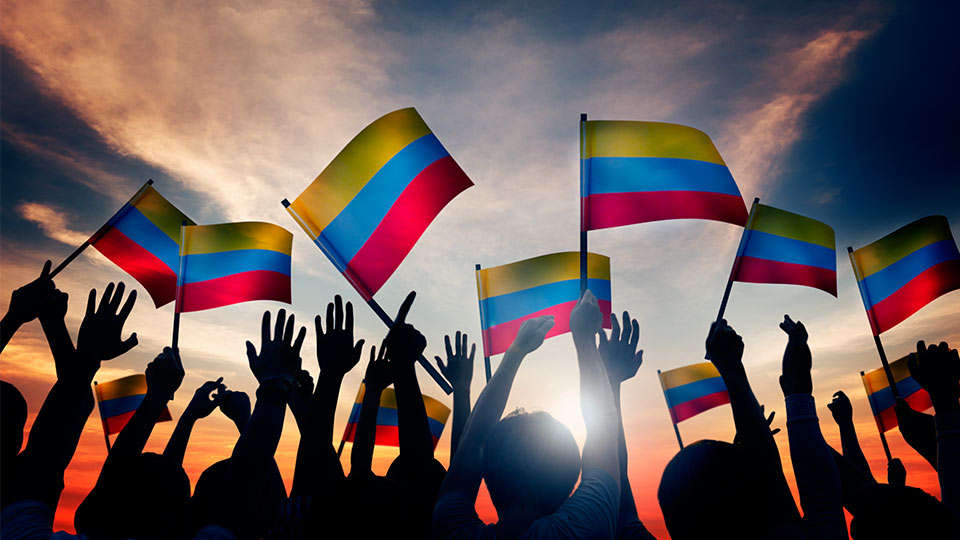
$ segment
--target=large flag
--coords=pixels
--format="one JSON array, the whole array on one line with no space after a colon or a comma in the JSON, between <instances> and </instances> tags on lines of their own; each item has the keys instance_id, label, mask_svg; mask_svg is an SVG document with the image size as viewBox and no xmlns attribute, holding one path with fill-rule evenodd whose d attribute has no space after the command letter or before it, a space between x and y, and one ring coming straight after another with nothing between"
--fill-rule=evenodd
<instances>
[{"instance_id":1,"label":"large flag","mask_svg":"<svg viewBox=\"0 0 960 540\"><path fill-rule=\"evenodd\" d=\"M774 283L802 285L817 288L836 296L837 290L835 233L831 227L813 219L758 203L754 207L737 254L731 277L733 281L757 283Z\"/></svg>"},{"instance_id":2,"label":"large flag","mask_svg":"<svg viewBox=\"0 0 960 540\"><path fill-rule=\"evenodd\" d=\"M148 291L157 308L175 300L178 261L180 246L180 228L183 221L191 225L195 224L148 184L132 199L121 208L88 242L101 253L138 281Z\"/></svg>"},{"instance_id":3,"label":"large flag","mask_svg":"<svg viewBox=\"0 0 960 540\"><path fill-rule=\"evenodd\" d=\"M262 222L240 222L222 224L184 227L181 266L182 273L176 312L184 312L204 310L252 300L272 300L289 303L291 299L290 271L291 267L292 234L279 226Z\"/></svg>"},{"instance_id":4,"label":"large flag","mask_svg":"<svg viewBox=\"0 0 960 540\"><path fill-rule=\"evenodd\" d=\"M396 396L394 388L387 388L382 393L376 421L376 435L375 444L383 446L399 446L399 428ZM437 400L426 395L422 395L428 418L429 427L433 438L434 448L436 448L450 413L450 409ZM354 442L357 427L359 423L365 389L365 384L362 383L347 423L343 437L344 442Z\"/></svg>"},{"instance_id":5,"label":"large flag","mask_svg":"<svg viewBox=\"0 0 960 540\"><path fill-rule=\"evenodd\" d=\"M370 124L351 141L289 207L304 229L364 298L369 301L393 273L433 220L451 199L473 184L431 131L414 108L408 108L389 113Z\"/></svg>"},{"instance_id":6,"label":"large flag","mask_svg":"<svg viewBox=\"0 0 960 540\"><path fill-rule=\"evenodd\" d=\"M862 296L874 335L878 335L892 328L926 305L942 295L960 288L960 253L953 237L946 216L930 216L918 220L903 227L873 243L852 252L851 256Z\"/></svg>"},{"instance_id":7,"label":"large flag","mask_svg":"<svg viewBox=\"0 0 960 540\"><path fill-rule=\"evenodd\" d=\"M555 315L555 324L545 337L549 338L569 332L569 320L571 311L580 297L580 252L561 252L524 260L500 266L477 270L484 355L491 356L505 352L514 340L521 325L525 320L546 315ZM587 287L598 299L603 318L603 328L610 328L611 298L610 273L610 258L603 255L588 253L588 280Z\"/></svg>"},{"instance_id":8,"label":"large flag","mask_svg":"<svg viewBox=\"0 0 960 540\"><path fill-rule=\"evenodd\" d=\"M861 373L862 379L875 420L881 432L885 432L898 425L894 407L895 399L888 380L883 368L879 368L866 373ZM910 375L907 362L906 356L889 364L894 378L899 395L910 404L912 408L918 411L923 411L933 406L929 395Z\"/></svg>"},{"instance_id":9,"label":"large flag","mask_svg":"<svg viewBox=\"0 0 960 540\"><path fill-rule=\"evenodd\" d=\"M729 403L729 396L722 378L714 365L710 362L703 362L658 373L672 420L676 424L722 404Z\"/></svg>"},{"instance_id":10,"label":"large flag","mask_svg":"<svg viewBox=\"0 0 960 540\"><path fill-rule=\"evenodd\" d=\"M740 192L729 170L709 137L698 129L676 124L633 121L585 121L582 135L581 192L582 230L586 231L652 221L687 218L716 220L743 226L746 222L748 214Z\"/></svg>"},{"instance_id":11,"label":"large flag","mask_svg":"<svg viewBox=\"0 0 960 540\"><path fill-rule=\"evenodd\" d=\"M94 386L104 431L106 435L119 433L127 423L142 402L147 392L147 385L145 375L141 373L98 384ZM169 410L165 407L158 421L168 421L172 419Z\"/></svg>"}]
</instances>

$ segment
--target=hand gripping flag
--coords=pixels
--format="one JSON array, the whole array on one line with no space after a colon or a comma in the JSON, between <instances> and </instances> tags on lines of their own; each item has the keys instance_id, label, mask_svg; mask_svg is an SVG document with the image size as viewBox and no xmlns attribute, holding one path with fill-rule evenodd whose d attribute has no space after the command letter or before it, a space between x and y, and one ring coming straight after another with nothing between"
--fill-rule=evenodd
<instances>
[{"instance_id":1,"label":"hand gripping flag","mask_svg":"<svg viewBox=\"0 0 960 540\"><path fill-rule=\"evenodd\" d=\"M658 373L672 420L675 424L718 406L729 402L729 396L722 378L714 365L710 362L703 362Z\"/></svg>"},{"instance_id":2,"label":"hand gripping flag","mask_svg":"<svg viewBox=\"0 0 960 540\"><path fill-rule=\"evenodd\" d=\"M298 222L365 300L370 300L397 268L433 220L451 199L473 184L412 107L392 112L376 120L355 137L288 208Z\"/></svg>"},{"instance_id":3,"label":"hand gripping flag","mask_svg":"<svg viewBox=\"0 0 960 540\"><path fill-rule=\"evenodd\" d=\"M94 386L105 435L109 435L119 433L133 415L142 402L147 392L147 385L145 375L141 373L98 384ZM165 407L157 421L168 421L172 419L169 410Z\"/></svg>"},{"instance_id":4,"label":"hand gripping flag","mask_svg":"<svg viewBox=\"0 0 960 540\"><path fill-rule=\"evenodd\" d=\"M894 407L896 402L887 377L883 368L879 368L861 375L873 415L881 433L885 432L898 425ZM933 406L930 396L910 375L907 363L907 356L890 363L890 368L900 396L909 403L914 410L923 411Z\"/></svg>"},{"instance_id":5,"label":"hand gripping flag","mask_svg":"<svg viewBox=\"0 0 960 540\"><path fill-rule=\"evenodd\" d=\"M393 388L387 388L382 392L376 420L376 435L375 444L382 446L399 446L399 433L398 410L395 391ZM434 448L436 448L450 413L450 409L437 400L426 395L422 395L427 414L430 430L433 440ZM342 440L346 442L354 442L357 427L359 423L365 389L365 384L362 383L349 417Z\"/></svg>"}]
</instances>

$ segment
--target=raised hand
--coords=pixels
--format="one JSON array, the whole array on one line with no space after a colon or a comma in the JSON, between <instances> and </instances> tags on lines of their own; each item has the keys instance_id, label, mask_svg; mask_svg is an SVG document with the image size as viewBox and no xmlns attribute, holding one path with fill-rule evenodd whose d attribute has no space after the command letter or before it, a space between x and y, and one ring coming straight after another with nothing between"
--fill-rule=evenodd
<instances>
[{"instance_id":1,"label":"raised hand","mask_svg":"<svg viewBox=\"0 0 960 540\"><path fill-rule=\"evenodd\" d=\"M376 346L371 346L370 359L365 370L364 383L368 391L374 391L381 392L392 383L392 377L385 344L382 344L378 356Z\"/></svg>"},{"instance_id":2,"label":"raised hand","mask_svg":"<svg viewBox=\"0 0 960 540\"><path fill-rule=\"evenodd\" d=\"M591 338L601 331L602 323L602 315L599 308L598 301L591 291L586 290L571 312L570 319L570 328L575 338Z\"/></svg>"},{"instance_id":3,"label":"raised hand","mask_svg":"<svg viewBox=\"0 0 960 540\"><path fill-rule=\"evenodd\" d=\"M328 303L326 311L326 331L324 331L320 315L315 316L315 326L317 338L317 355L319 367L324 375L343 376L357 365L361 356L364 340L360 340L354 343L354 317L352 303L347 301L344 317L344 308L342 298L336 294L334 302Z\"/></svg>"},{"instance_id":4,"label":"raised hand","mask_svg":"<svg viewBox=\"0 0 960 540\"><path fill-rule=\"evenodd\" d=\"M887 483L894 486L905 486L907 472L902 462L899 458L892 458L887 465Z\"/></svg>"},{"instance_id":5,"label":"raised hand","mask_svg":"<svg viewBox=\"0 0 960 540\"><path fill-rule=\"evenodd\" d=\"M296 374L295 379L297 385L289 397L288 404L297 422L298 426L301 430L305 429L307 417L309 413L310 404L314 389L314 380L308 371L302 369Z\"/></svg>"},{"instance_id":6,"label":"raised hand","mask_svg":"<svg viewBox=\"0 0 960 540\"><path fill-rule=\"evenodd\" d=\"M474 370L474 359L477 345L473 344L468 356L467 349L468 339L467 334L457 331L455 335L455 346L451 347L450 335L445 336L445 343L447 359L446 365L439 356L434 356L441 374L452 384L455 391L469 389L471 384Z\"/></svg>"},{"instance_id":7,"label":"raised hand","mask_svg":"<svg viewBox=\"0 0 960 540\"><path fill-rule=\"evenodd\" d=\"M184 372L178 351L166 346L161 353L147 366L145 373L148 395L166 400L172 399L175 392L180 386L184 376Z\"/></svg>"},{"instance_id":8,"label":"raised hand","mask_svg":"<svg viewBox=\"0 0 960 540\"><path fill-rule=\"evenodd\" d=\"M100 361L113 359L129 351L138 344L137 333L132 333L126 340L122 339L123 326L135 303L137 294L136 290L131 291L126 301L121 304L125 285L122 281L115 287L114 283L109 283L104 291L98 307L96 304L96 290L92 289L89 294L85 315L79 330L77 342L77 352L84 360L95 363L99 366Z\"/></svg>"},{"instance_id":9,"label":"raised hand","mask_svg":"<svg viewBox=\"0 0 960 540\"><path fill-rule=\"evenodd\" d=\"M843 391L837 391L833 396L832 402L827 405L835 421L839 425L843 425L852 424L853 421L852 416L853 412L851 403L849 399Z\"/></svg>"},{"instance_id":10,"label":"raised hand","mask_svg":"<svg viewBox=\"0 0 960 540\"><path fill-rule=\"evenodd\" d=\"M784 320L779 326L788 336L788 343L785 349L783 359L782 372L780 383L784 396L795 394L812 394L813 385L811 376L812 356L807 342L808 334L802 322L792 320L789 315L785 315Z\"/></svg>"},{"instance_id":11,"label":"raised hand","mask_svg":"<svg viewBox=\"0 0 960 540\"><path fill-rule=\"evenodd\" d=\"M44 265L39 277L27 284L13 291L5 319L12 324L19 326L38 317L44 304L44 299L56 289L50 275L51 261L47 260Z\"/></svg>"},{"instance_id":12,"label":"raised hand","mask_svg":"<svg viewBox=\"0 0 960 540\"><path fill-rule=\"evenodd\" d=\"M599 351L612 385L617 385L633 377L642 363L643 349L637 350L639 339L639 322L635 319L631 319L628 312L624 311L622 315L623 324L622 329L615 316L611 318L611 335L609 339L603 331L599 331Z\"/></svg>"},{"instance_id":13,"label":"raised hand","mask_svg":"<svg viewBox=\"0 0 960 540\"><path fill-rule=\"evenodd\" d=\"M412 291L402 303L394 322L385 339L385 345L388 349L390 354L389 358L392 365L407 366L412 366L414 362L418 360L426 346L426 339L416 328L405 322L406 317L416 296L416 292Z\"/></svg>"},{"instance_id":14,"label":"raised hand","mask_svg":"<svg viewBox=\"0 0 960 540\"><path fill-rule=\"evenodd\" d=\"M950 349L946 342L942 342L938 345L926 346L923 340L917 342L917 352L909 354L908 361L908 367L913 378L929 393L937 413L950 409L960 408L960 358L956 349Z\"/></svg>"},{"instance_id":15,"label":"raised hand","mask_svg":"<svg viewBox=\"0 0 960 540\"><path fill-rule=\"evenodd\" d=\"M238 428L242 432L248 421L251 415L251 403L248 395L241 391L236 391L226 390L220 393L218 405L222 413L233 422Z\"/></svg>"},{"instance_id":16,"label":"raised hand","mask_svg":"<svg viewBox=\"0 0 960 540\"><path fill-rule=\"evenodd\" d=\"M223 376L214 381L208 381L204 383L196 390L194 395L183 414L195 419L204 418L210 415L214 409L216 409L226 390L226 386L222 384ZM214 391L218 392L214 395L211 395Z\"/></svg>"},{"instance_id":17,"label":"raised hand","mask_svg":"<svg viewBox=\"0 0 960 540\"><path fill-rule=\"evenodd\" d=\"M743 340L724 318L719 321L712 323L706 342L706 356L715 366L721 374L729 372L742 367L742 359L744 348Z\"/></svg>"},{"instance_id":18,"label":"raised hand","mask_svg":"<svg viewBox=\"0 0 960 540\"><path fill-rule=\"evenodd\" d=\"M529 354L541 346L547 334L555 324L555 318L552 316L542 316L530 319L523 322L509 349L516 353L523 355Z\"/></svg>"},{"instance_id":19,"label":"raised hand","mask_svg":"<svg viewBox=\"0 0 960 540\"><path fill-rule=\"evenodd\" d=\"M895 411L899 430L905 441L927 461L935 470L937 467L937 433L934 416L914 410L906 400L900 398L896 400Z\"/></svg>"},{"instance_id":20,"label":"raised hand","mask_svg":"<svg viewBox=\"0 0 960 540\"><path fill-rule=\"evenodd\" d=\"M296 377L301 368L301 362L300 351L306 335L306 327L301 327L295 339L294 334L295 320L292 314L287 319L285 309L280 309L277 314L277 318L273 338L270 334L271 316L269 311L265 312L262 319L261 349L259 353L250 341L246 341L246 350L250 368L260 384L270 379L283 378L287 380L287 384L282 388L292 388L297 386Z\"/></svg>"}]
</instances>

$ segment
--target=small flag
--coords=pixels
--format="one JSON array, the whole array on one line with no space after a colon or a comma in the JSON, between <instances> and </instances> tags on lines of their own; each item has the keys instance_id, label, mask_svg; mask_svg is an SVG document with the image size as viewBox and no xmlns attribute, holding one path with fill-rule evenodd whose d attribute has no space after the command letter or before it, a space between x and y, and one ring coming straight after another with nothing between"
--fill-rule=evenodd
<instances>
[{"instance_id":1,"label":"small flag","mask_svg":"<svg viewBox=\"0 0 960 540\"><path fill-rule=\"evenodd\" d=\"M141 373L94 385L95 391L105 434L109 435L119 433L133 415L145 397L147 390L146 376ZM172 419L169 410L165 407L157 421L168 421Z\"/></svg>"},{"instance_id":2,"label":"small flag","mask_svg":"<svg viewBox=\"0 0 960 540\"><path fill-rule=\"evenodd\" d=\"M703 362L666 371L659 373L660 380L673 423L676 424L722 404L729 403L729 397L724 383L715 366L710 362Z\"/></svg>"},{"instance_id":3,"label":"small flag","mask_svg":"<svg viewBox=\"0 0 960 540\"><path fill-rule=\"evenodd\" d=\"M895 399L883 368L879 368L863 374L862 379L875 420L881 432L885 432L898 425L895 409ZM914 410L923 411L933 406L930 396L910 375L906 356L891 363L890 366L900 397L909 403Z\"/></svg>"},{"instance_id":4,"label":"small flag","mask_svg":"<svg viewBox=\"0 0 960 540\"><path fill-rule=\"evenodd\" d=\"M569 332L570 313L580 297L580 252L561 252L524 260L504 265L478 270L477 275L485 356L491 356L505 352L515 338L520 327L525 320L546 315L554 315L555 324L545 337L549 338ZM603 255L588 253L588 275L587 288L597 297L603 317L603 328L610 328L611 298L610 271L610 258Z\"/></svg>"},{"instance_id":5,"label":"small flag","mask_svg":"<svg viewBox=\"0 0 960 540\"><path fill-rule=\"evenodd\" d=\"M279 226L262 222L240 222L222 224L184 227L184 243L182 249L182 276L176 312L199 311L254 300L272 300L291 303L291 264L292 234Z\"/></svg>"},{"instance_id":6,"label":"small flag","mask_svg":"<svg viewBox=\"0 0 960 540\"><path fill-rule=\"evenodd\" d=\"M836 257L835 236L834 230L824 223L796 214L761 204L756 204L739 249L731 277L733 281L757 283L772 283L802 285L817 288L837 297Z\"/></svg>"},{"instance_id":7,"label":"small flag","mask_svg":"<svg viewBox=\"0 0 960 540\"><path fill-rule=\"evenodd\" d=\"M127 203L88 241L92 246L136 280L145 288L158 308L175 299L180 241L180 225L185 220L189 224L195 224L156 191L151 185L147 185L140 193Z\"/></svg>"},{"instance_id":8,"label":"small flag","mask_svg":"<svg viewBox=\"0 0 960 540\"><path fill-rule=\"evenodd\" d=\"M399 446L399 428L396 397L394 388L387 388L382 393L376 421L376 435L375 444L382 446ZM429 425L435 449L438 443L450 413L450 409L434 398L423 395ZM353 443L359 421L365 389L365 384L362 383L350 415L343 437L343 441Z\"/></svg>"},{"instance_id":9,"label":"small flag","mask_svg":"<svg viewBox=\"0 0 960 540\"><path fill-rule=\"evenodd\" d=\"M389 113L370 124L351 141L289 207L307 233L316 241L338 269L366 300L370 300L401 263L439 212L458 194L473 184L431 131L413 107Z\"/></svg>"},{"instance_id":10,"label":"small flag","mask_svg":"<svg viewBox=\"0 0 960 540\"><path fill-rule=\"evenodd\" d=\"M708 136L697 129L677 124L631 121L586 121L582 138L582 230L593 230L645 222L683 218L716 220L743 226L747 220L747 211L738 187L725 163Z\"/></svg>"},{"instance_id":11,"label":"small flag","mask_svg":"<svg viewBox=\"0 0 960 540\"><path fill-rule=\"evenodd\" d=\"M944 294L960 288L960 253L953 237L946 216L930 216L918 220L903 227L873 243L852 252L858 282L874 335L878 335L892 328L926 305Z\"/></svg>"}]
</instances>

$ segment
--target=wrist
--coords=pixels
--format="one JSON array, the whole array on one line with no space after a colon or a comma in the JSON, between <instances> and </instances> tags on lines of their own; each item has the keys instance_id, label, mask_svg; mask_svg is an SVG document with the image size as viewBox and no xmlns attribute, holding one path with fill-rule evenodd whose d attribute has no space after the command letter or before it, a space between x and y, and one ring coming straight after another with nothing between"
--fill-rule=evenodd
<instances>
[{"instance_id":1,"label":"wrist","mask_svg":"<svg viewBox=\"0 0 960 540\"><path fill-rule=\"evenodd\" d=\"M931 393L931 400L934 406L935 412L943 412L953 410L960 410L960 397L955 395L945 396L936 396Z\"/></svg>"}]
</instances>

